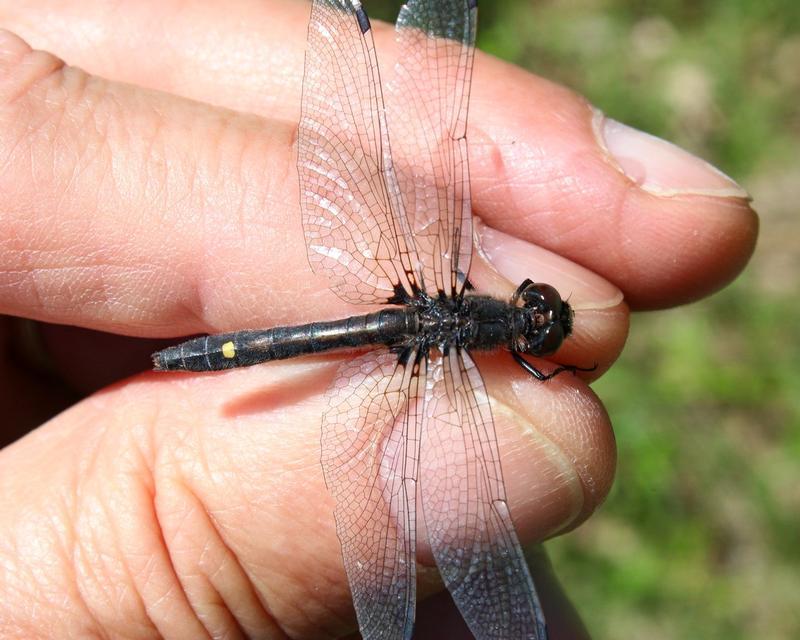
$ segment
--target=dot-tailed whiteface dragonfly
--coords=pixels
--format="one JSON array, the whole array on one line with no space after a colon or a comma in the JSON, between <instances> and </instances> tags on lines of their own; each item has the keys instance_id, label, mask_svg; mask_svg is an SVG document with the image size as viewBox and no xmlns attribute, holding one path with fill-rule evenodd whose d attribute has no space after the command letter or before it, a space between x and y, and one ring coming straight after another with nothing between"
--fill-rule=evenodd
<instances>
[{"instance_id":1,"label":"dot-tailed whiteface dragonfly","mask_svg":"<svg viewBox=\"0 0 800 640\"><path fill-rule=\"evenodd\" d=\"M336 525L361 633L365 639L410 638L415 614L417 527L422 521L438 570L476 639L546 639L545 619L508 510L493 419L484 382L469 353L474 350L505 350L540 381L578 367L561 365L546 375L521 355L550 356L571 333L573 313L552 286L525 280L508 302L476 294L468 281L473 241L466 133L478 0L410 0L402 6L396 25L398 61L384 98L370 21L358 0L313 0L309 27L298 143L298 162L304 235L312 269L328 277L333 291L350 304L384 305L380 310L340 320L200 337L154 354L155 369L201 371L222 370L335 349L373 348L341 365L328 395L328 405L322 419L321 459L326 483L334 499Z\"/></svg>"}]
</instances>

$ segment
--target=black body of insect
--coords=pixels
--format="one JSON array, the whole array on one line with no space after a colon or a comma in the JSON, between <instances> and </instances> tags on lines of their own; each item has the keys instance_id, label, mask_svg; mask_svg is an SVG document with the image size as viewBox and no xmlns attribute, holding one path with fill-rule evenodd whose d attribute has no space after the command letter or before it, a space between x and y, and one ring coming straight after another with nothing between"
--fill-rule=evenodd
<instances>
[{"instance_id":1,"label":"black body of insect","mask_svg":"<svg viewBox=\"0 0 800 640\"><path fill-rule=\"evenodd\" d=\"M528 371L542 381L566 370L575 371L578 367L562 366L548 374L544 374L520 357L521 352L543 357L553 354L572 330L572 310L552 286L525 280L508 303L489 296L468 295L452 298L442 295L433 298L421 292L401 306L339 320L261 330L241 331L196 338L158 352L153 357L155 370L213 371L240 367L338 349L352 349L369 345L383 344L399 355L400 361L406 361L410 352L426 357L433 346L443 353L453 345L460 349L481 350L508 349Z\"/></svg>"},{"instance_id":2,"label":"black body of insect","mask_svg":"<svg viewBox=\"0 0 800 640\"><path fill-rule=\"evenodd\" d=\"M524 359L523 354L546 356L555 352L572 331L572 309L551 286L525 280L508 302L474 294L468 282L474 240L467 153L467 118L477 19L477 0L409 0L402 6L396 25L398 60L384 97L370 21L359 0L312 0L298 141L298 166L303 229L311 268L328 278L333 292L350 304L384 305L381 310L340 320L197 338L154 354L155 369L205 371L233 368L336 349L360 349L364 352L341 364L327 396L327 407L322 419L321 462L328 489L334 499L336 527L362 638L408 640L413 632L416 595L417 520L423 517L430 550L445 584L477 640L545 640L546 622L509 513L489 397L470 350L507 350L530 373L542 381L576 366L560 366L546 375Z\"/></svg>"}]
</instances>

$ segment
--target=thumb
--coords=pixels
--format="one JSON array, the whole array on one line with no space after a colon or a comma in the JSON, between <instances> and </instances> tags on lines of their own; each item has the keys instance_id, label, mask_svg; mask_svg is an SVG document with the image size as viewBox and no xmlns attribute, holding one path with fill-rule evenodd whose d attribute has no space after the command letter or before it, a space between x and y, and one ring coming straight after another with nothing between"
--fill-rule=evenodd
<instances>
[{"instance_id":1,"label":"thumb","mask_svg":"<svg viewBox=\"0 0 800 640\"><path fill-rule=\"evenodd\" d=\"M339 364L338 358L308 358L208 375L145 374L107 388L75 406L0 453L0 553L5 574L0 582L0 630L23 627L54 638L140 627L162 637L214 637L239 628L248 636L336 637L355 629L355 619L333 519L333 506L320 469L320 418L325 406L325 393ZM613 442L605 413L594 396L576 379L545 385L507 382L507 388L497 388L496 421L512 516L523 543L530 543L586 517L603 497L613 470ZM535 423L522 430L516 407L530 402L538 408ZM434 584L422 589L428 593L439 588Z\"/></svg>"}]
</instances>

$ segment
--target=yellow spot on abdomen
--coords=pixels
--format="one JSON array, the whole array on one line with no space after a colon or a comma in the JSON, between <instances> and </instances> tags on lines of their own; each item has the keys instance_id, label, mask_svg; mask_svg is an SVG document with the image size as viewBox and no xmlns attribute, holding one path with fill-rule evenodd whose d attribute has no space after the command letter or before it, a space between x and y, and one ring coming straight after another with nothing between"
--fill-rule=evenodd
<instances>
[{"instance_id":1,"label":"yellow spot on abdomen","mask_svg":"<svg viewBox=\"0 0 800 640\"><path fill-rule=\"evenodd\" d=\"M235 357L235 347L233 341L228 341L221 346L222 354L226 359L231 359Z\"/></svg>"}]
</instances>

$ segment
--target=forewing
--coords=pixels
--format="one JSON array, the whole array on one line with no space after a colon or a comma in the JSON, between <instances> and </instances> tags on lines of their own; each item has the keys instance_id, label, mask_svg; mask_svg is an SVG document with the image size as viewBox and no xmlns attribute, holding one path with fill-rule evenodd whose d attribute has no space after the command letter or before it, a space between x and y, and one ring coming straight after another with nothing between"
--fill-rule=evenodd
<instances>
[{"instance_id":1,"label":"forewing","mask_svg":"<svg viewBox=\"0 0 800 640\"><path fill-rule=\"evenodd\" d=\"M542 640L546 637L544 618L508 509L493 420L481 375L468 354L453 347L448 353L429 362L427 384L420 475L421 505L432 551L443 579L463 617L478 640L518 638Z\"/></svg>"},{"instance_id":2,"label":"forewing","mask_svg":"<svg viewBox=\"0 0 800 640\"><path fill-rule=\"evenodd\" d=\"M407 364L398 363L398 356L385 349L370 352L342 365L330 390L322 428L322 465L327 485L335 501L335 517L345 565L362 636L366 639L409 639L413 628L416 590L415 548L416 540L415 503L420 440L419 433L425 389L424 360L416 364L416 353L410 353Z\"/></svg>"},{"instance_id":3,"label":"forewing","mask_svg":"<svg viewBox=\"0 0 800 640\"><path fill-rule=\"evenodd\" d=\"M477 19L477 0L410 0L401 7L396 27L396 35L399 51L395 73L389 86L388 117L402 197L417 247L425 288L431 294L441 292L454 297L461 293L469 270L472 250L472 223L466 131Z\"/></svg>"},{"instance_id":4,"label":"forewing","mask_svg":"<svg viewBox=\"0 0 800 640\"><path fill-rule=\"evenodd\" d=\"M298 146L298 168L300 180L302 218L309 260L315 272L329 277L332 289L342 298L350 303L382 303L392 298L401 286L410 296L416 282L415 270L417 262L392 163L379 73L370 23L357 0L313 0L309 26Z\"/></svg>"}]
</instances>

